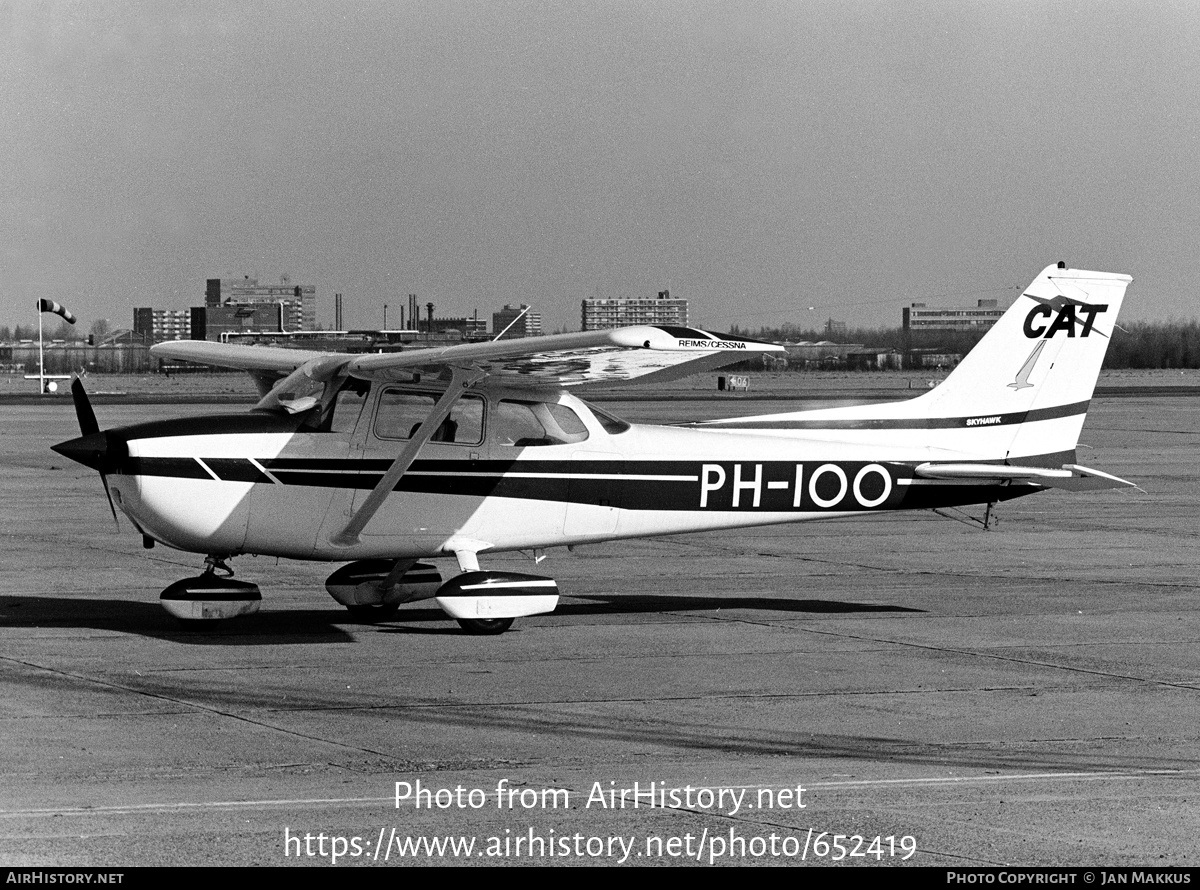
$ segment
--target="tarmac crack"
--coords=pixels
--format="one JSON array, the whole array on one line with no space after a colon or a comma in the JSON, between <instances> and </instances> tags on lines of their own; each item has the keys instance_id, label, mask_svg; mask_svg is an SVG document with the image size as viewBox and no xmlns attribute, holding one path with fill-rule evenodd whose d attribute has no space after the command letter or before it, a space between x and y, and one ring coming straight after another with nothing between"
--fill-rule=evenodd
<instances>
[{"instance_id":1,"label":"tarmac crack","mask_svg":"<svg viewBox=\"0 0 1200 890\"><path fill-rule=\"evenodd\" d=\"M946 653L1040 667L1076 673L1192 691L1200 691L1200 685L1188 683L1154 679L1133 675L1054 663L1035 659L1027 659L995 653L903 641L800 626L776 625L790 628L798 632L883 644L890 644L902 647L942 653Z\"/></svg>"},{"instance_id":2,"label":"tarmac crack","mask_svg":"<svg viewBox=\"0 0 1200 890\"><path fill-rule=\"evenodd\" d=\"M347 743L293 730L247 716L185 699L134 687L128 685L49 667L20 659L4 658L8 662L80 682L115 690L154 700L168 702L182 708L212 714L295 738L328 745L337 748L386 758L387 752ZM265 711L268 713L283 712L279 709Z\"/></svg>"}]
</instances>

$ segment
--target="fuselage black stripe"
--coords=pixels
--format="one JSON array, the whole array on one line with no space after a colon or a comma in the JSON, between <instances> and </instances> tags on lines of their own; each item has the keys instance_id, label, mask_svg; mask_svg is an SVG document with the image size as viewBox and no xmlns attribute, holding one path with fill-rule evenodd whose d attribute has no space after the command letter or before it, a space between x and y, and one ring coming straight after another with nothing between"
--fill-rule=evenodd
<instances>
[{"instance_id":1,"label":"fuselage black stripe","mask_svg":"<svg viewBox=\"0 0 1200 890\"><path fill-rule=\"evenodd\" d=\"M756 462L640 461L418 461L397 483L395 491L480 498L497 497L610 507L634 511L833 512L926 508L1008 499L1039 490L1037 485L931 481L915 478L911 464L852 461L807 461ZM285 469L272 463L271 477L261 472L250 459L211 458L203 460L221 480L276 485L368 491L378 485L389 461L288 459L294 467ZM194 459L141 457L128 460L121 472L146 476L211 479Z\"/></svg>"},{"instance_id":2,"label":"fuselage black stripe","mask_svg":"<svg viewBox=\"0 0 1200 890\"><path fill-rule=\"evenodd\" d=\"M121 463L120 472L129 475L138 475L212 480L211 475L192 457L169 458L165 457L128 457Z\"/></svg>"},{"instance_id":3,"label":"fuselage black stripe","mask_svg":"<svg viewBox=\"0 0 1200 890\"><path fill-rule=\"evenodd\" d=\"M1090 400L1070 404L1020 412L990 414L966 417L934 418L882 418L807 420L781 418L750 421L713 421L687 425L701 428L725 429L800 430L874 430L974 428L992 426L1002 426L1069 417L1086 414Z\"/></svg>"},{"instance_id":4,"label":"fuselage black stripe","mask_svg":"<svg viewBox=\"0 0 1200 890\"><path fill-rule=\"evenodd\" d=\"M244 459L210 458L203 461L222 481L229 481L259 483L271 483L270 478L259 470L251 461Z\"/></svg>"}]
</instances>

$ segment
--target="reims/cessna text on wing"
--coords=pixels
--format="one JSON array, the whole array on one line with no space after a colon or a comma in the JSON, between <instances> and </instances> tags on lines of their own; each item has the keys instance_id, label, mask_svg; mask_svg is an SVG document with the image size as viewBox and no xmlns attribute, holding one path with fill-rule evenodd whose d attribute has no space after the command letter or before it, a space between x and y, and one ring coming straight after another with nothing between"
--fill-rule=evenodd
<instances>
[{"instance_id":1,"label":"reims/cessna text on wing","mask_svg":"<svg viewBox=\"0 0 1200 890\"><path fill-rule=\"evenodd\" d=\"M208 571L167 587L162 603L183 619L225 618L258 608L258 587L220 575L227 559L247 553L346 563L327 579L328 592L359 616L387 617L404 601L432 597L470 632L501 632L518 616L549 612L558 604L553 579L480 568L489 553L648 536L997 502L1053 488L1086 489L1131 484L1076 463L1076 445L1129 276L1069 269L1060 264L1046 268L942 385L909 401L796 412L670 427L628 424L570 394L589 385L655 381L717 367L776 346L689 329L650 326L362 356L196 342L160 343L153 351L161 357L246 369L265 394L250 414L185 418L100 431L81 384L73 386L82 435L54 449L99 471L112 498L145 539L207 556ZM444 582L436 569L418 559L455 556L460 573Z\"/></svg>"}]
</instances>

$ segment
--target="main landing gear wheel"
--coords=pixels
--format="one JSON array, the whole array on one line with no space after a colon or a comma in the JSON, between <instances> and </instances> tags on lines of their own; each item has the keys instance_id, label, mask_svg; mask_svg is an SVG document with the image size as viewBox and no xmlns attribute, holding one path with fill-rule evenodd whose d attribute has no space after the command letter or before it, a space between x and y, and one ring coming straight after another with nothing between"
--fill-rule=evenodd
<instances>
[{"instance_id":1,"label":"main landing gear wheel","mask_svg":"<svg viewBox=\"0 0 1200 890\"><path fill-rule=\"evenodd\" d=\"M495 618L493 619L455 619L461 628L468 633L474 635L498 635L509 629L513 623L514 618Z\"/></svg>"},{"instance_id":2,"label":"main landing gear wheel","mask_svg":"<svg viewBox=\"0 0 1200 890\"><path fill-rule=\"evenodd\" d=\"M399 561L392 559L369 559L352 562L337 569L325 582L326 589L335 600L344 606L356 622L370 624L393 620L403 603L434 596L441 583L441 575L434 566L409 560Z\"/></svg>"}]
</instances>

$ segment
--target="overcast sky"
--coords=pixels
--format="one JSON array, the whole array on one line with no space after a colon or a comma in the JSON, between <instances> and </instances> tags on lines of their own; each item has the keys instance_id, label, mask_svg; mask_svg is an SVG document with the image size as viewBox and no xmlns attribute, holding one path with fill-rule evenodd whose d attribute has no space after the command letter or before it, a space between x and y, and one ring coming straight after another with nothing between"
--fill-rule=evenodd
<instances>
[{"instance_id":1,"label":"overcast sky","mask_svg":"<svg viewBox=\"0 0 1200 890\"><path fill-rule=\"evenodd\" d=\"M134 306L180 309L203 303L205 278L248 275L317 285L319 322L333 325L333 292L344 293L347 326L377 327L414 292L440 316L490 313L505 303L527 302L542 312L547 331L578 328L580 298L649 296L664 288L691 301L692 322L721 330L783 323L897 325L906 302L972 306L977 298L1010 299L1048 263L1132 274L1126 319L1193 318L1200 270L1200 4L1193 2L599 2L145 2L0 2L0 324L35 324L37 298L57 299L75 311L85 329L98 317L129 328Z\"/></svg>"}]
</instances>

